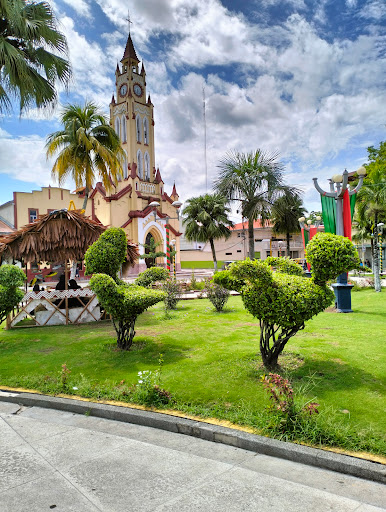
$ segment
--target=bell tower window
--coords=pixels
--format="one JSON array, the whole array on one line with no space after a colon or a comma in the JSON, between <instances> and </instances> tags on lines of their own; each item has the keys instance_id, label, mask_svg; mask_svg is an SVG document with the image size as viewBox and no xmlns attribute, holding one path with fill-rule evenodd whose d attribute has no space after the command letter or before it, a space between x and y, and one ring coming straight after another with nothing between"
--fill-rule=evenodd
<instances>
[{"instance_id":1,"label":"bell tower window","mask_svg":"<svg viewBox=\"0 0 386 512\"><path fill-rule=\"evenodd\" d=\"M144 154L145 172L145 179L146 181L150 181L150 159L149 154L146 150L145 156Z\"/></svg>"},{"instance_id":2,"label":"bell tower window","mask_svg":"<svg viewBox=\"0 0 386 512\"><path fill-rule=\"evenodd\" d=\"M116 117L115 120L115 132L116 132L119 137L120 135L120 121L119 117Z\"/></svg>"},{"instance_id":3,"label":"bell tower window","mask_svg":"<svg viewBox=\"0 0 386 512\"><path fill-rule=\"evenodd\" d=\"M136 132L137 142L140 143L142 142L141 125L141 118L138 114L136 117Z\"/></svg>"},{"instance_id":4,"label":"bell tower window","mask_svg":"<svg viewBox=\"0 0 386 512\"><path fill-rule=\"evenodd\" d=\"M128 177L128 163L127 154L126 150L124 150L123 167L123 175L124 179L127 179Z\"/></svg>"},{"instance_id":5,"label":"bell tower window","mask_svg":"<svg viewBox=\"0 0 386 512\"><path fill-rule=\"evenodd\" d=\"M122 130L121 131L121 138L122 142L126 142L127 140L126 123L126 119L124 114L121 119Z\"/></svg>"},{"instance_id":6,"label":"bell tower window","mask_svg":"<svg viewBox=\"0 0 386 512\"><path fill-rule=\"evenodd\" d=\"M145 144L149 144L149 140L148 125L148 120L146 116L143 121L144 137L144 142Z\"/></svg>"},{"instance_id":7,"label":"bell tower window","mask_svg":"<svg viewBox=\"0 0 386 512\"><path fill-rule=\"evenodd\" d=\"M141 150L138 150L137 153L137 163L138 175L141 180L143 180L143 159Z\"/></svg>"}]
</instances>

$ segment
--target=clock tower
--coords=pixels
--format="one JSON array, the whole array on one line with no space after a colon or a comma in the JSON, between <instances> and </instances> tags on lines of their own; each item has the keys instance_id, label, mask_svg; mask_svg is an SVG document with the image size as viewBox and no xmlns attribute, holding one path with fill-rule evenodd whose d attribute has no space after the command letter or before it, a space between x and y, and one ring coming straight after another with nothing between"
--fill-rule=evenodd
<instances>
[{"instance_id":1,"label":"clock tower","mask_svg":"<svg viewBox=\"0 0 386 512\"><path fill-rule=\"evenodd\" d=\"M115 74L116 92L110 105L110 123L121 138L122 146L128 159L124 164L122 179L127 179L128 165L135 164L138 177L142 180L149 182L153 181L155 171L154 130L153 106L146 90L146 74L143 62L139 68L139 61L130 34L121 61L121 66L117 65Z\"/></svg>"},{"instance_id":2,"label":"clock tower","mask_svg":"<svg viewBox=\"0 0 386 512\"><path fill-rule=\"evenodd\" d=\"M124 229L129 239L138 244L139 252L142 256L134 268L123 266L123 275L142 271L152 262L145 258L146 246L152 237L159 247L157 250L164 252L167 256L157 258L156 264L171 268L171 253L176 252L176 268L180 268L179 245L180 234L178 209L181 205L174 185L170 196L166 193L160 170L155 168L154 129L153 105L146 88L146 74L144 66L138 59L130 34L129 34L123 56L115 71L115 93L110 104L110 124L119 135L125 156L122 162L122 171L117 183L112 183L112 190L106 191L101 183L97 183L90 196L92 217L107 226L116 226Z\"/></svg>"}]
</instances>

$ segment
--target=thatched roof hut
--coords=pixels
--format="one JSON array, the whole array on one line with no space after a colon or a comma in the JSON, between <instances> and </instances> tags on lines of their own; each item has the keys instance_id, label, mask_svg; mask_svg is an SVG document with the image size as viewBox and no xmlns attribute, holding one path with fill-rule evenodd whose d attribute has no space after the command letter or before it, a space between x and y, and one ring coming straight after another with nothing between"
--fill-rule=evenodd
<instances>
[{"instance_id":1,"label":"thatched roof hut","mask_svg":"<svg viewBox=\"0 0 386 512\"><path fill-rule=\"evenodd\" d=\"M105 231L106 227L84 215L78 210L61 209L42 215L35 221L6 236L0 238L0 256L24 262L55 262L71 260L75 261L82 260L88 247L98 239L101 233ZM130 265L134 264L138 256L138 250L135 244L128 242L128 253L127 258Z\"/></svg>"}]
</instances>

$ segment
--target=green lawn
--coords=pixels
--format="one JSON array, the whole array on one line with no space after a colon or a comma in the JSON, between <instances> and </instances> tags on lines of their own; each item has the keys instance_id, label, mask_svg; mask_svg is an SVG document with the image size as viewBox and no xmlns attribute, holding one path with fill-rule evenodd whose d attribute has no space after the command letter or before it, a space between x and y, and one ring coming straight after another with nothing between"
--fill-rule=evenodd
<instances>
[{"instance_id":1,"label":"green lawn","mask_svg":"<svg viewBox=\"0 0 386 512\"><path fill-rule=\"evenodd\" d=\"M66 327L26 328L0 332L0 385L32 387L48 392L53 378L58 376L64 362L71 371L69 382L70 392L93 397L108 397L110 393L102 390L111 389L110 396L122 399L119 383L130 386L136 384L138 371L155 370L158 365L159 353L163 354L162 386L174 395L178 408L191 412L214 415L258 427L260 423L256 418L264 411L269 402L259 380L263 370L258 352L258 323L243 307L240 297L231 297L224 313L216 313L208 300L181 301L170 319L166 319L160 303L140 317L137 323L137 333L132 350L126 353L115 350L115 332L110 322ZM289 342L282 357L283 370L297 389L311 375L315 386L305 397L319 401L321 412L356 433L372 429L371 436L381 439L386 429L385 390L386 293L377 294L371 290L352 293L354 314L323 313L307 323L306 328ZM73 385L80 389L72 391Z\"/></svg>"}]
</instances>

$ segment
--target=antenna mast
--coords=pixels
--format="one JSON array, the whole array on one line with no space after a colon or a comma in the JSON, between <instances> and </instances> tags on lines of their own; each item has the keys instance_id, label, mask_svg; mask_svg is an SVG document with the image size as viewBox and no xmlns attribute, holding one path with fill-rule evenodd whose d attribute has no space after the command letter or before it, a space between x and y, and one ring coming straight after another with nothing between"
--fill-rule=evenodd
<instances>
[{"instance_id":1,"label":"antenna mast","mask_svg":"<svg viewBox=\"0 0 386 512\"><path fill-rule=\"evenodd\" d=\"M203 112L204 132L204 154L205 170L206 190L206 194L208 191L208 182L207 161L207 143L206 122L206 109L205 92L205 88L204 85L202 89L203 93Z\"/></svg>"}]
</instances>

